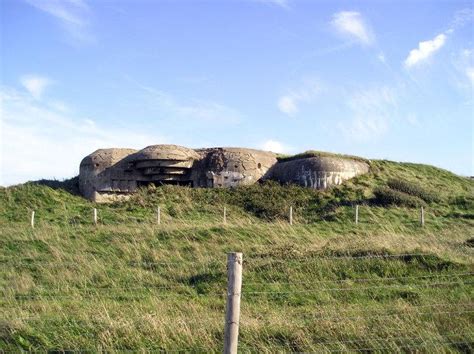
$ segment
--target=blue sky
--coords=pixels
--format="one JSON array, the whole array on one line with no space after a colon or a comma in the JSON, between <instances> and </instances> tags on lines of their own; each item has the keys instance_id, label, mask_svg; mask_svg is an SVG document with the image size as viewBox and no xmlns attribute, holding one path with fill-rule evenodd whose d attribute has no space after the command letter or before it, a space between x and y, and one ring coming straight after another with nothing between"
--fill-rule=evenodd
<instances>
[{"instance_id":1,"label":"blue sky","mask_svg":"<svg viewBox=\"0 0 474 354\"><path fill-rule=\"evenodd\" d=\"M150 144L171 143L192 147L229 146L253 147L291 154L311 149L359 155L366 157L433 164L463 175L474 175L473 155L474 15L472 1L323 1L267 0L174 1L0 0L1 32L1 186L42 178L66 178L76 175L81 158L98 148L115 147L142 148Z\"/></svg>"}]
</instances>

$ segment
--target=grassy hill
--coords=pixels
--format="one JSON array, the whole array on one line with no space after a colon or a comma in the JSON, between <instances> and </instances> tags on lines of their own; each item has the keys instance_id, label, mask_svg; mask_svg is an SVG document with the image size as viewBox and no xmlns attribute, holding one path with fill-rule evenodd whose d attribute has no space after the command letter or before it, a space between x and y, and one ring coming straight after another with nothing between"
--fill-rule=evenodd
<instances>
[{"instance_id":1,"label":"grassy hill","mask_svg":"<svg viewBox=\"0 0 474 354\"><path fill-rule=\"evenodd\" d=\"M75 181L30 183L0 190L1 287L4 293L0 302L0 350L149 350L209 352L222 351L226 280L226 251L244 252L244 275L239 348L261 352L290 351L373 351L470 352L474 346L474 181L431 166L383 161L371 161L371 172L324 192L270 183L234 189L195 189L168 186L141 191L125 202L106 205L96 205L78 196ZM419 226L420 206L425 208L426 227ZM29 227L29 212L36 211L36 229ZM100 225L93 226L92 209L98 208ZM289 205L294 208L294 226L287 223ZM360 205L359 225L354 224L354 207ZM156 206L162 209L162 224L156 224ZM227 207L227 225L222 224L223 206Z\"/></svg>"}]
</instances>

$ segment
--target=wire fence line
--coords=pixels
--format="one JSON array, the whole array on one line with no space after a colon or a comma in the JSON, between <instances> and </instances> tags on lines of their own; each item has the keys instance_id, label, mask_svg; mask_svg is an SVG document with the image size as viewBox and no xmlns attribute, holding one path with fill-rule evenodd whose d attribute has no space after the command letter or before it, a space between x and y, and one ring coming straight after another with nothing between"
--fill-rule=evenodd
<instances>
[{"instance_id":1,"label":"wire fence line","mask_svg":"<svg viewBox=\"0 0 474 354\"><path fill-rule=\"evenodd\" d=\"M307 325L313 321L325 321L338 322L348 320L364 320L384 319L392 317L422 316L450 315L463 314L469 314L474 313L474 306L471 310L448 311L426 312L419 312L415 311L409 312L408 311L396 313L379 314L375 315L365 316L326 316L328 317L320 316L312 316L306 315L300 318L299 322L303 325ZM287 320L287 324L299 323L298 321ZM246 321L242 321L243 325L248 325L252 322Z\"/></svg>"},{"instance_id":2,"label":"wire fence line","mask_svg":"<svg viewBox=\"0 0 474 354\"><path fill-rule=\"evenodd\" d=\"M411 257L433 257L438 255L431 253L409 253L391 254L386 254L352 255L341 255L333 256L321 254L316 254L309 256L297 258L275 259L267 259L275 256L272 254L254 254L246 258L246 264L252 264L261 261L268 261L264 265L268 265L281 263L286 264L294 263L313 262L328 260L349 260L382 259L402 258ZM77 265L79 260L54 260L60 263L56 264L50 261L42 261L32 258L4 257L0 257L0 263L16 266L27 265L46 264L60 267L66 264ZM134 261L132 260L125 262L130 265L184 265L182 264L202 265L202 259L196 258L191 260L167 261ZM220 258L213 258L205 257L209 264L227 264ZM87 262L92 261L99 262L99 258L95 257L91 259L87 259Z\"/></svg>"},{"instance_id":3,"label":"wire fence line","mask_svg":"<svg viewBox=\"0 0 474 354\"><path fill-rule=\"evenodd\" d=\"M80 287L42 288L38 289L45 293L24 294L7 291L2 292L5 297L24 298L36 298L75 297L94 295L104 291L116 291L120 293L114 295L110 294L102 295L108 297L117 297L128 296L130 292L143 291L158 296L221 296L225 295L224 289L220 292L210 292L206 291L189 293L179 292L168 293L164 290L182 289L183 290L200 289L199 285L191 284L181 284L170 286L150 286L146 285L142 286L118 287L102 287L96 286ZM245 290L241 292L242 296L247 295L271 294L271 295L315 293L330 291L359 291L377 289L400 289L424 287L434 287L450 285L469 285L474 284L474 281L448 281L435 283L402 284L358 287L336 288L315 288L299 290L285 290L249 291ZM144 294L137 293L133 296L139 296Z\"/></svg>"},{"instance_id":4,"label":"wire fence line","mask_svg":"<svg viewBox=\"0 0 474 354\"><path fill-rule=\"evenodd\" d=\"M406 350L425 348L442 345L446 346L459 345L467 345L472 346L471 342L462 341L458 341L436 342L431 341L417 345L411 345L409 346L401 345L401 349ZM370 352L391 349L384 346L378 347L371 347L359 348L341 349L329 350L329 352L350 352L354 351L359 352Z\"/></svg>"},{"instance_id":5,"label":"wire fence line","mask_svg":"<svg viewBox=\"0 0 474 354\"><path fill-rule=\"evenodd\" d=\"M411 336L410 337L404 336L392 336L387 334L388 335L384 338L391 341L404 340L411 340L416 341L414 340L426 341L430 342L431 341L436 341L440 339L443 340L448 340L451 338L458 338L460 334L442 335L441 334L440 338L429 338L418 336L417 337ZM379 336L364 336L364 339L346 339L334 341L317 341L318 345L332 345L352 343L365 343L372 340L379 340L382 338ZM471 332L469 336L474 340L474 336ZM276 343L269 343L272 348L274 344L279 345Z\"/></svg>"},{"instance_id":6,"label":"wire fence line","mask_svg":"<svg viewBox=\"0 0 474 354\"><path fill-rule=\"evenodd\" d=\"M421 314L425 314L425 312L413 311L415 309L424 309L431 308L450 311L443 311L429 312L429 314L448 314L471 313L474 309L474 302L470 303L464 304L441 303L422 305L410 305L410 307L404 308L394 308L384 309L385 313L381 313L381 311L366 310L362 311L358 311L354 309L341 311L340 309L334 310L331 312L337 312L339 316L328 316L329 311L321 312L316 312L309 314L303 314L301 318L306 319L332 319L336 320L343 319L366 318L370 317L377 318L394 317L398 315ZM27 318L17 314L13 317L8 318L5 314L3 315L5 319L21 321L67 321L78 322L90 320L91 319L81 319L62 316L55 318L43 318L41 313L36 313L37 317L28 316ZM136 320L142 320L146 317L150 318L160 318L160 314L157 313L153 314L148 314ZM351 312L363 313L366 316L354 316L350 315L340 316L341 313L348 313ZM186 322L189 318L191 320L202 321L202 318L192 317L187 317ZM240 323L248 324L251 320L244 320ZM452 311L459 307L463 307L463 310ZM95 318L92 322L96 322ZM392 312L396 310L397 312Z\"/></svg>"},{"instance_id":7,"label":"wire fence line","mask_svg":"<svg viewBox=\"0 0 474 354\"><path fill-rule=\"evenodd\" d=\"M252 223L255 218L238 212L234 214L239 216L239 220L227 221L232 218L232 213L229 213L229 205L222 205L221 211L201 209L188 209L184 211L171 212L165 213L163 208L157 204L155 208L151 207L139 210L134 210L141 214L135 215L126 214L128 210L124 210L109 208L85 207L81 207L81 212L71 211L66 208L62 209L60 214L55 213L54 217L48 216L42 223L54 220L59 220L70 226L98 225L117 225L125 222L131 224L141 225L145 224L152 225L172 225L174 220L184 224L189 223L189 217L197 215L207 218L209 222L216 223L228 226L232 224L238 225ZM290 226L295 225L294 220L303 219L298 217L297 210L293 205L286 205L286 212L280 212L276 217L276 223L284 223ZM424 227L426 223L426 217L428 213L424 207L411 210L405 216L408 222ZM30 223L33 230L35 227L35 220L41 219L41 209L28 208L25 212L27 215L24 221ZM351 217L354 225L358 225L363 220L359 216L360 205L354 204ZM366 215L370 217L375 217L370 205L365 205L365 209L368 211ZM317 222L317 219L311 219L309 223ZM437 215L431 214L432 218ZM303 218L308 216L307 212ZM48 213L52 211L49 208Z\"/></svg>"},{"instance_id":8,"label":"wire fence line","mask_svg":"<svg viewBox=\"0 0 474 354\"><path fill-rule=\"evenodd\" d=\"M61 260L47 261L39 261L34 259L20 260L18 262L18 258L8 258L0 259L0 264L8 265L16 267L17 266L44 266L44 265L61 268L65 266L83 266L82 262L90 263L91 261L97 263L102 263L103 259L84 259L75 261L69 260L65 261ZM220 265L225 266L225 262L216 259L212 260L207 263L200 263L198 258L194 260L172 261L149 262L145 261L114 262L117 265L142 266L168 265L173 266L180 265L178 266L189 265L194 267L199 266L209 266ZM106 260L110 265L110 260Z\"/></svg>"},{"instance_id":9,"label":"wire fence line","mask_svg":"<svg viewBox=\"0 0 474 354\"><path fill-rule=\"evenodd\" d=\"M263 285L261 286L282 285L306 285L318 283L333 283L356 282L372 282L388 281L412 279L424 279L450 277L459 277L471 275L474 275L474 272L468 272L464 273L439 274L433 275L409 276L392 277L388 277L366 278L350 278L327 280L301 281L294 281L284 282L280 281L268 282L254 282L246 283L246 286L256 286Z\"/></svg>"},{"instance_id":10,"label":"wire fence line","mask_svg":"<svg viewBox=\"0 0 474 354\"><path fill-rule=\"evenodd\" d=\"M286 258L280 259L270 259L274 263L286 263L294 261L296 262L318 260L337 260L341 259L346 260L369 259L380 259L393 258L416 257L432 257L436 255L432 253L409 253L389 254L391 253L383 254L377 254L355 255L346 254L338 255L333 255L321 253L315 253L310 256L302 257L297 257L293 258L290 256ZM269 257L273 257L274 255L266 253L267 254L252 254L247 257L247 263L253 261L261 259L265 259Z\"/></svg>"},{"instance_id":11,"label":"wire fence line","mask_svg":"<svg viewBox=\"0 0 474 354\"><path fill-rule=\"evenodd\" d=\"M328 292L344 293L348 292L380 290L408 290L428 287L433 289L447 286L472 288L474 272L442 272L419 275L411 275L380 277L359 277L336 279L323 279L319 278L311 281L277 281L243 282L243 290L235 294L225 290L223 261L204 257L196 262L188 260L167 262L127 261L124 265L167 265L176 269L185 266L193 267L193 274L200 274L199 261L209 261L205 265L213 268L219 276L209 283L204 280L200 283L158 284L149 283L141 284L109 284L105 286L94 285L50 287L37 287L25 293L12 289L4 289L2 303L9 304L16 302L22 304L31 300L59 302L66 301L87 301L91 303L104 299L113 299L130 304L152 297L176 299L183 298L187 300L212 298L222 303L232 295L244 299L244 306L248 305L247 298L251 301L268 300L267 297L293 295L303 296ZM346 310L310 312L297 314L297 318L287 319L287 324L305 327L316 321L328 321L338 323L346 321L379 321L390 318L408 318L429 317L433 319L466 316L471 316L474 312L474 302L464 303L460 301L456 303L405 304L405 308L389 308L384 304L385 308L375 311L369 311L353 308ZM387 262L400 257L430 257L432 254L412 253L400 253L402 254L338 256L322 256L328 260L352 260L357 268L358 261L370 259ZM40 313L37 317L27 316L5 319L35 323L43 321L60 322L65 326L87 325L102 322L93 320L89 323L80 319L63 317L55 318L43 318ZM359 344L367 343L367 337L362 340L344 340L331 342L315 341L311 346L317 347L348 345L346 349L337 351L352 351L383 350L369 347L360 348ZM396 337L374 338L382 349L384 343L404 349L428 346L425 338L419 338L423 343L393 343ZM249 259L248 276L252 279L264 276L261 272L265 270L254 266L254 261L258 262L267 259L255 256ZM25 262L25 259L0 259L0 264L7 264L14 267L25 263L29 266L41 263L32 258ZM286 267L317 260L316 256L309 258L280 260ZM243 329L249 329L261 319L244 318L240 323ZM462 341L450 341L446 338L446 345L460 344L472 347L472 338ZM78 263L71 260L65 260L51 266L61 269L66 261L71 265ZM186 318L189 324L198 323L204 325L201 318ZM406 337L398 337L398 341L411 341ZM285 343L281 343L277 348L286 348ZM391 284L386 282L405 282L402 284ZM266 288L259 291L259 287ZM436 341L441 345L443 341ZM368 285L373 282L377 285ZM337 284L344 286L333 286Z\"/></svg>"}]
</instances>

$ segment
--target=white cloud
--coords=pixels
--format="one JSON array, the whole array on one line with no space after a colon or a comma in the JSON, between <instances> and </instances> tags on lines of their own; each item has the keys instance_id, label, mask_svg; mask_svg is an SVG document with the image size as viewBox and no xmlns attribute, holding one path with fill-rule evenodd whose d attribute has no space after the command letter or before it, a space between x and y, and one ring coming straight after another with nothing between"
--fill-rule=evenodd
<instances>
[{"instance_id":1,"label":"white cloud","mask_svg":"<svg viewBox=\"0 0 474 354\"><path fill-rule=\"evenodd\" d=\"M293 115L297 113L298 111L297 102L296 104L296 99L290 95L285 95L287 96L282 96L278 101L277 105L280 111L288 115Z\"/></svg>"},{"instance_id":2,"label":"white cloud","mask_svg":"<svg viewBox=\"0 0 474 354\"><path fill-rule=\"evenodd\" d=\"M280 97L277 102L277 106L279 110L289 116L295 116L299 111L299 107L301 103L308 103L314 100L321 90L321 86L317 82L310 80L306 80L299 89L295 90L291 90L286 94Z\"/></svg>"},{"instance_id":3,"label":"white cloud","mask_svg":"<svg viewBox=\"0 0 474 354\"><path fill-rule=\"evenodd\" d=\"M352 119L348 121L338 123L338 127L346 137L352 140L364 142L374 140L382 136L388 132L392 115L397 108L397 96L392 88L386 87L380 87L359 92L351 96L346 103L352 113Z\"/></svg>"},{"instance_id":4,"label":"white cloud","mask_svg":"<svg viewBox=\"0 0 474 354\"><path fill-rule=\"evenodd\" d=\"M418 48L411 50L409 54L404 63L406 68L410 68L423 62L431 56L437 51L442 48L445 43L447 38L446 34L442 33L437 36L431 40L419 42Z\"/></svg>"},{"instance_id":5,"label":"white cloud","mask_svg":"<svg viewBox=\"0 0 474 354\"><path fill-rule=\"evenodd\" d=\"M166 142L165 138L151 134L147 131L135 129L131 126L120 128L115 124L111 126L102 126L90 118L77 118L71 113L66 113L50 108L49 103L35 100L28 95L9 88L3 88L0 92L2 151L0 155L0 185L8 185L43 178L56 178L61 179L77 175L80 161L83 157L99 148L118 147L142 148L147 145Z\"/></svg>"},{"instance_id":6,"label":"white cloud","mask_svg":"<svg viewBox=\"0 0 474 354\"><path fill-rule=\"evenodd\" d=\"M47 86L48 86L53 82L49 78L41 76L35 75L25 75L20 78L21 83L35 99L39 100Z\"/></svg>"},{"instance_id":7,"label":"white cloud","mask_svg":"<svg viewBox=\"0 0 474 354\"><path fill-rule=\"evenodd\" d=\"M71 37L82 42L89 42L93 40L93 37L89 31L89 21L91 10L85 1L81 0L24 0L28 3L38 9L54 17Z\"/></svg>"},{"instance_id":8,"label":"white cloud","mask_svg":"<svg viewBox=\"0 0 474 354\"><path fill-rule=\"evenodd\" d=\"M383 63L386 63L386 58L384 53L383 52L379 52L379 54L377 56L378 60Z\"/></svg>"},{"instance_id":9,"label":"white cloud","mask_svg":"<svg viewBox=\"0 0 474 354\"><path fill-rule=\"evenodd\" d=\"M474 67L467 67L465 71L466 71L466 76L467 76L471 83L472 84L474 85Z\"/></svg>"},{"instance_id":10,"label":"white cloud","mask_svg":"<svg viewBox=\"0 0 474 354\"><path fill-rule=\"evenodd\" d=\"M375 35L370 27L359 12L351 11L342 11L334 14L331 23L334 28L341 34L350 38L358 42L363 45L368 45L372 44L375 40Z\"/></svg>"},{"instance_id":11,"label":"white cloud","mask_svg":"<svg viewBox=\"0 0 474 354\"><path fill-rule=\"evenodd\" d=\"M291 149L282 143L278 141L269 139L271 140L267 140L258 146L260 147L259 148L265 151L271 151L277 153L282 153L289 152Z\"/></svg>"}]
</instances>

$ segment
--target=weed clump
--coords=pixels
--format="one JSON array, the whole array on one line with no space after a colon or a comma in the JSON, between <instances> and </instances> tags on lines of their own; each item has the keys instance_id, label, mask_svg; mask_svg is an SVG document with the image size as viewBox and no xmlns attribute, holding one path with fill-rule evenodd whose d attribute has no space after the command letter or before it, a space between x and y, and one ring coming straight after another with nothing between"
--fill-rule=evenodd
<instances>
[{"instance_id":1,"label":"weed clump","mask_svg":"<svg viewBox=\"0 0 474 354\"><path fill-rule=\"evenodd\" d=\"M375 200L375 204L383 206L393 206L408 207L412 207L412 208L426 205L425 201L418 197L407 194L400 191L389 188L389 187L382 186L374 189Z\"/></svg>"},{"instance_id":2,"label":"weed clump","mask_svg":"<svg viewBox=\"0 0 474 354\"><path fill-rule=\"evenodd\" d=\"M397 178L390 178L387 183L388 187L394 190L405 193L412 196L417 197L428 203L439 202L440 198L433 193L422 187L416 183Z\"/></svg>"},{"instance_id":3,"label":"weed clump","mask_svg":"<svg viewBox=\"0 0 474 354\"><path fill-rule=\"evenodd\" d=\"M462 209L467 210L474 210L474 197L469 196L465 195L467 196L457 196L450 199L449 204L453 206L456 206Z\"/></svg>"}]
</instances>

